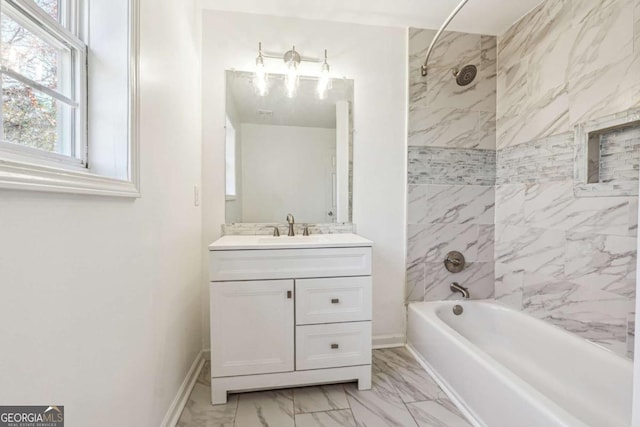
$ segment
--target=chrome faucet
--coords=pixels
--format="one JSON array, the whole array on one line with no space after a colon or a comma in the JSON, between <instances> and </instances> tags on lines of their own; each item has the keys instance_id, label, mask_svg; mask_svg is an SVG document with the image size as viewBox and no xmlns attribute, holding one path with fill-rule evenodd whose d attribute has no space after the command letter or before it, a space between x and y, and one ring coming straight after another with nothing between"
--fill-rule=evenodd
<instances>
[{"instance_id":1,"label":"chrome faucet","mask_svg":"<svg viewBox=\"0 0 640 427\"><path fill-rule=\"evenodd\" d=\"M461 296L465 299L469 299L470 295L468 289L460 285L456 282L452 282L450 286L450 290L453 292L458 292L463 295Z\"/></svg>"},{"instance_id":2,"label":"chrome faucet","mask_svg":"<svg viewBox=\"0 0 640 427\"><path fill-rule=\"evenodd\" d=\"M293 215L289 213L286 218L286 220L289 226L288 236L295 236L294 229L294 219Z\"/></svg>"}]
</instances>

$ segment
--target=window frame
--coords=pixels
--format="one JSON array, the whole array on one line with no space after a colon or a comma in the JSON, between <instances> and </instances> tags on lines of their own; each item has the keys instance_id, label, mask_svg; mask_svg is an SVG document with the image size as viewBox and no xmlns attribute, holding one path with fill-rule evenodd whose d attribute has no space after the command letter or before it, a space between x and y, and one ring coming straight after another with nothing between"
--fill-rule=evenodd
<instances>
[{"instance_id":1,"label":"window frame","mask_svg":"<svg viewBox=\"0 0 640 427\"><path fill-rule=\"evenodd\" d=\"M71 154L69 155L51 152L0 140L0 149L6 150L18 156L22 156L27 160L35 158L57 165L62 164L80 169L86 169L88 160L87 139L87 66L87 46L64 25L70 24L69 1L64 1L63 6L64 15L63 24L59 23L55 20L32 0L0 0L2 4L0 10L22 27L55 48L68 49L70 56L70 69L61 71L70 75L70 92L68 96L57 90L50 89L24 75L20 71L11 69L3 65L0 68L0 72L15 80L75 109L69 124L63 122L60 126L70 126L66 129L58 129L59 133L70 132L69 141Z\"/></svg>"},{"instance_id":2,"label":"window frame","mask_svg":"<svg viewBox=\"0 0 640 427\"><path fill-rule=\"evenodd\" d=\"M140 197L139 180L139 131L138 127L139 107L138 93L139 67L139 0L128 0L128 85L127 162L127 180L92 173L91 166L88 161L90 144L87 140L88 100L87 88L88 84L87 65L88 48L74 33L83 34L86 30L86 6L69 0L64 1L64 27L31 0L0 0L25 9L30 14L39 18L39 22L49 31L53 31L63 35L65 41L70 43L81 52L73 71L82 82L76 90L81 91L74 97L79 105L78 119L74 126L74 131L78 133L81 155L80 160L60 154L0 141L0 188L53 192L127 197ZM70 8L75 8L74 13L70 13Z\"/></svg>"}]
</instances>

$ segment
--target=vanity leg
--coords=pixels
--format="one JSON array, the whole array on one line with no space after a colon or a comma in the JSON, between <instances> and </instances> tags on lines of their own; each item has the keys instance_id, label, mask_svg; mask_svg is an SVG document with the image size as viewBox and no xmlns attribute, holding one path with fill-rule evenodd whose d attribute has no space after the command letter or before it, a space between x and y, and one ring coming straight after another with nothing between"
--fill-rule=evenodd
<instances>
[{"instance_id":1,"label":"vanity leg","mask_svg":"<svg viewBox=\"0 0 640 427\"><path fill-rule=\"evenodd\" d=\"M370 368L367 372L362 375L358 377L358 390L370 390L372 387L371 369Z\"/></svg>"},{"instance_id":2,"label":"vanity leg","mask_svg":"<svg viewBox=\"0 0 640 427\"><path fill-rule=\"evenodd\" d=\"M211 400L213 405L223 404L227 404L227 392L226 388L222 387L218 384L216 384L215 378L212 378L211 385Z\"/></svg>"}]
</instances>

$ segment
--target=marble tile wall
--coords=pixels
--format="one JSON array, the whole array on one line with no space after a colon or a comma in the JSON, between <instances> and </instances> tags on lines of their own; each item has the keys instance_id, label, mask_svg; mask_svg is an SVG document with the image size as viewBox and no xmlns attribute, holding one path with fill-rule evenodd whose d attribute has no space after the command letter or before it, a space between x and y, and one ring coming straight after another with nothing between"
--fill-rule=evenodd
<instances>
[{"instance_id":1,"label":"marble tile wall","mask_svg":"<svg viewBox=\"0 0 640 427\"><path fill-rule=\"evenodd\" d=\"M575 197L572 176L573 126L640 106L640 46L638 42L640 4L639 0L546 0L498 38L496 199L495 208L495 295L496 299L599 343L622 355L633 356L634 319L638 197ZM603 178L609 181L637 179L637 141L620 140L614 135L603 140Z\"/></svg>"},{"instance_id":2,"label":"marble tile wall","mask_svg":"<svg viewBox=\"0 0 640 427\"><path fill-rule=\"evenodd\" d=\"M428 66L428 74L426 78L421 76L420 67L436 31L411 28L409 32L409 65L410 95L408 137L408 146L459 148L495 149L496 129L496 37L455 32L444 32L432 53ZM451 70L470 64L475 65L478 69L478 75L472 83L463 87L457 85Z\"/></svg>"},{"instance_id":3,"label":"marble tile wall","mask_svg":"<svg viewBox=\"0 0 640 427\"><path fill-rule=\"evenodd\" d=\"M272 235L274 231L274 227L277 226L281 235L286 236L288 232L288 224L284 223L232 223L230 224L223 224L221 227L222 235ZM309 227L310 234L324 234L347 233L356 233L356 224L348 223L307 224L299 223L294 225L294 231L296 235L303 235L305 225Z\"/></svg>"},{"instance_id":4,"label":"marble tile wall","mask_svg":"<svg viewBox=\"0 0 640 427\"><path fill-rule=\"evenodd\" d=\"M413 185L426 184L488 185L493 185L495 181L495 174L496 154L495 150L475 149L455 149L435 147L408 146L408 182Z\"/></svg>"},{"instance_id":5,"label":"marble tile wall","mask_svg":"<svg viewBox=\"0 0 640 427\"><path fill-rule=\"evenodd\" d=\"M494 262L493 258L496 115L496 37L454 32L445 32L432 52L426 78L421 76L420 67L435 31L416 29L409 30L410 97L408 135L408 224L406 301L439 300L459 297L450 291L449 284L454 281L469 288L472 298L492 298L494 291ZM466 255L467 267L461 273L451 274L444 268L443 261L447 252L457 250ZM457 85L451 69L471 64L478 66L478 75L472 84L462 87Z\"/></svg>"},{"instance_id":6,"label":"marble tile wall","mask_svg":"<svg viewBox=\"0 0 640 427\"><path fill-rule=\"evenodd\" d=\"M520 309L604 345L621 354L627 353L627 337L630 315L634 311L636 276L636 239L637 197L575 198L573 192L573 182L569 180L528 183L513 182L496 186L495 263L495 298L510 306Z\"/></svg>"},{"instance_id":7,"label":"marble tile wall","mask_svg":"<svg viewBox=\"0 0 640 427\"><path fill-rule=\"evenodd\" d=\"M633 356L636 246L638 197L574 197L574 125L640 107L640 0L546 0L495 40L488 36L447 33L433 53L427 78L421 78L419 68L435 31L411 29L409 35L410 76L407 277L407 301L453 298L447 284L454 279L469 287L478 298L491 297L591 339L623 355ZM639 160L637 140L607 138L603 142L603 179L611 182L637 178ZM479 65L479 77L471 87L458 88L451 75L451 68L469 63ZM446 252L455 248L466 254L470 268L456 276L445 271L441 263ZM494 160L489 150L498 149Z\"/></svg>"},{"instance_id":8,"label":"marble tile wall","mask_svg":"<svg viewBox=\"0 0 640 427\"><path fill-rule=\"evenodd\" d=\"M496 184L505 184L513 182L521 182L528 183L567 180L573 179L574 167L574 133L567 133L559 135L532 141L498 150L496 154Z\"/></svg>"},{"instance_id":9,"label":"marble tile wall","mask_svg":"<svg viewBox=\"0 0 640 427\"><path fill-rule=\"evenodd\" d=\"M502 148L570 131L576 124L634 108L640 106L640 45L638 38L640 24L638 0L546 0L515 24L498 38L497 129L497 147Z\"/></svg>"},{"instance_id":10,"label":"marble tile wall","mask_svg":"<svg viewBox=\"0 0 640 427\"><path fill-rule=\"evenodd\" d=\"M493 257L494 221L494 187L474 185L408 185L408 236L407 259L407 301L437 300L457 298L449 289L449 283L456 281L468 288L473 298L480 299L493 297L494 287ZM445 269L443 262L447 253L452 250L456 250L463 253L467 262L466 268L460 273L452 274Z\"/></svg>"}]
</instances>

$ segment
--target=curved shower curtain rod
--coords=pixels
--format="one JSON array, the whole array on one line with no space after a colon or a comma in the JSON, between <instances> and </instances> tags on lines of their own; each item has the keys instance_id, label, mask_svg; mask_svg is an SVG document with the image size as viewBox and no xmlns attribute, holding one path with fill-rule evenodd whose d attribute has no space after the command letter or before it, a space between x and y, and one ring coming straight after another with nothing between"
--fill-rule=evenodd
<instances>
[{"instance_id":1,"label":"curved shower curtain rod","mask_svg":"<svg viewBox=\"0 0 640 427\"><path fill-rule=\"evenodd\" d=\"M448 17L443 24L436 34L429 47L426 55L424 63L421 67L421 73L423 77L427 75L427 66L429 58L434 47L437 41L443 32L452 20L468 1L469 0L462 0L459 4Z\"/></svg>"}]
</instances>

